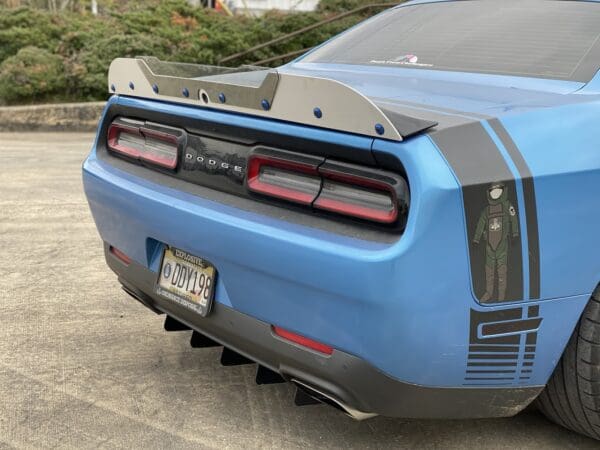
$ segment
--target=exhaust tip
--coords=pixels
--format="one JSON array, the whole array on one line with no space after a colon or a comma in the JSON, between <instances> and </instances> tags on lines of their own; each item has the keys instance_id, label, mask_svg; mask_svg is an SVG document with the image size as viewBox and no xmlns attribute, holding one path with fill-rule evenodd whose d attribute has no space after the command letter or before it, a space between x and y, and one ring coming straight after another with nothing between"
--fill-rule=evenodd
<instances>
[{"instance_id":1,"label":"exhaust tip","mask_svg":"<svg viewBox=\"0 0 600 450\"><path fill-rule=\"evenodd\" d=\"M377 414L360 411L347 405L343 402L332 396L312 387L307 384L296 379L290 381L296 385L297 389L295 401L296 405L301 406L309 405L319 403L323 403L333 407L343 412L355 420L360 421L375 417ZM304 396L310 397L312 400L309 402Z\"/></svg>"},{"instance_id":2,"label":"exhaust tip","mask_svg":"<svg viewBox=\"0 0 600 450\"><path fill-rule=\"evenodd\" d=\"M294 404L297 406L303 406L316 405L321 404L326 402L326 398L317 398L316 393L311 392L301 387L296 386L296 392L294 400Z\"/></svg>"}]
</instances>

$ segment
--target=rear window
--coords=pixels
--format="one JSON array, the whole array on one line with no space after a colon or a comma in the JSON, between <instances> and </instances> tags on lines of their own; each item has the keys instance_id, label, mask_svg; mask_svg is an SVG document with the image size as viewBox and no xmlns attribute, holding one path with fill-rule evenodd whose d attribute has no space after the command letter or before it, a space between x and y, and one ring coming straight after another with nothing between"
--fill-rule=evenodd
<instances>
[{"instance_id":1,"label":"rear window","mask_svg":"<svg viewBox=\"0 0 600 450\"><path fill-rule=\"evenodd\" d=\"M522 0L484 1L486 0L432 3L401 7L390 10L340 36L307 56L302 62L372 65L403 68L473 72L570 80L588 82L600 68L600 4L580 1Z\"/></svg>"}]
</instances>

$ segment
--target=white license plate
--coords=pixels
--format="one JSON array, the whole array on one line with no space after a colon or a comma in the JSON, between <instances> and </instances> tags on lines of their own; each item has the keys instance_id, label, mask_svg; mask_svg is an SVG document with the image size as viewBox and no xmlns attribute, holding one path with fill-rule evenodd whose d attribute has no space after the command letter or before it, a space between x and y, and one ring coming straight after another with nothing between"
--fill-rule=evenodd
<instances>
[{"instance_id":1,"label":"white license plate","mask_svg":"<svg viewBox=\"0 0 600 450\"><path fill-rule=\"evenodd\" d=\"M208 315L212 306L216 276L216 268L203 259L178 249L170 247L165 249L158 281L156 288L156 293L196 312L204 317Z\"/></svg>"}]
</instances>

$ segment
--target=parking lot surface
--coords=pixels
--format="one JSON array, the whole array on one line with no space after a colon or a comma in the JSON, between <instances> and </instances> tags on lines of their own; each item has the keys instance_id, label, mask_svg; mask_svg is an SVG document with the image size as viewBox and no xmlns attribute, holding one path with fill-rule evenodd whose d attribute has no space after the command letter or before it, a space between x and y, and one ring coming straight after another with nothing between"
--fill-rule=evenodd
<instances>
[{"instance_id":1,"label":"parking lot surface","mask_svg":"<svg viewBox=\"0 0 600 450\"><path fill-rule=\"evenodd\" d=\"M153 315L121 291L114 275L104 264L101 241L97 234L82 191L81 165L94 137L88 134L0 134L0 247L3 253L0 268L0 448L276 448L362 448L571 449L599 448L599 444L551 424L534 410L510 419L458 421L427 421L378 418L359 423L326 406L294 407L291 385L257 386L254 382L255 366L221 367L218 349L192 349L189 345L190 332L168 333L162 330L164 317Z\"/></svg>"}]
</instances>

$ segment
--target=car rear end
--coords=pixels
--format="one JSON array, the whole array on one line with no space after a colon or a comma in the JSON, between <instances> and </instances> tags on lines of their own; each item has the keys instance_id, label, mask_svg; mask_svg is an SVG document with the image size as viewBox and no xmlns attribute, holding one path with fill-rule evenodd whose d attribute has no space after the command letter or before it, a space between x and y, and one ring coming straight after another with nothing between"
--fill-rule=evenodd
<instances>
[{"instance_id":1,"label":"car rear end","mask_svg":"<svg viewBox=\"0 0 600 450\"><path fill-rule=\"evenodd\" d=\"M95 222L105 246L107 261L127 293L148 307L195 331L197 345L225 345L224 363L234 354L259 363L259 373L275 374L360 419L375 414L409 417L489 416L489 407L467 411L459 405L473 400L459 393L460 402L434 408L422 401L428 397L440 402L440 395L455 395L463 389L439 389L453 386L452 376L440 378L442 367L462 378L463 355L449 353L445 333L431 333L440 317L452 317L465 310L469 283L462 239L448 239L453 235L462 237L460 194L455 180L442 157L426 135L401 142L380 141L369 137L200 108L115 96L108 102L93 150L84 165L84 186ZM461 321L449 327L449 333L463 334ZM506 415L513 412L494 405L492 415ZM443 285L430 282L437 275L448 276ZM532 392L513 390L525 402ZM485 389L473 391L475 397L493 395ZM433 308L444 298L442 308Z\"/></svg>"},{"instance_id":2,"label":"car rear end","mask_svg":"<svg viewBox=\"0 0 600 450\"><path fill-rule=\"evenodd\" d=\"M84 165L84 187L105 250L107 261L127 293L155 312L167 314L165 329L194 329L191 344L197 347L221 345L223 364L258 363L257 382L291 381L311 397L330 403L359 419L377 415L439 419L513 416L534 400L547 382L589 297L577 291L548 290L549 276L540 288L538 244L549 250L548 235L538 234L536 197L555 191L539 183L526 165L547 157L535 148L521 155L511 136L522 127L528 131L540 110L555 110L582 101L566 94L581 89L593 66L595 19L587 2L548 2L538 20L537 3L496 6L486 2L420 2L399 7L325 45L295 64L272 71L242 75L224 69L164 63L151 58L117 59L111 66L108 85L113 93L101 120L95 145ZM537 33L561 19L571 13L587 41L561 56L581 60L571 72L562 62L547 70L544 61L555 53L530 50L542 59L515 58L499 44L491 65L481 68L481 43L493 38L504 44L504 28L523 33L516 44L530 39L529 28L515 22L513 17L528 17ZM519 231L510 244L508 294L485 296L481 286L492 280L483 249L473 238L479 217L487 207L487 191L501 182L511 199L506 209ZM437 51L452 37L461 44L473 9L481 19L477 51L444 54ZM448 27L451 33L415 33L410 20L435 29ZM488 37L489 19L500 29ZM512 114L513 129L504 127L506 115ZM419 55L407 53L422 43ZM372 45L372 38L391 45ZM403 35L395 27L406 23ZM563 33L572 33L570 20ZM443 40L430 45L428 37ZM488 14L491 7L501 18Z\"/></svg>"}]
</instances>

